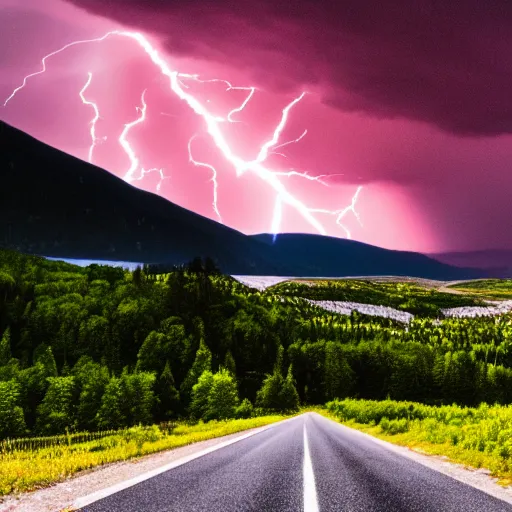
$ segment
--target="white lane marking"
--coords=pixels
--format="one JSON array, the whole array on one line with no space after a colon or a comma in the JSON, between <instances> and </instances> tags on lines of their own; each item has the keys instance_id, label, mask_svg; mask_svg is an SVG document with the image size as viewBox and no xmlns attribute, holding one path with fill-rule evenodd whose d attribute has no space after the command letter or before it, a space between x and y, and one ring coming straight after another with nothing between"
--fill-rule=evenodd
<instances>
[{"instance_id":1,"label":"white lane marking","mask_svg":"<svg viewBox=\"0 0 512 512\"><path fill-rule=\"evenodd\" d=\"M226 441L174 461L155 469L119 483L92 493L83 497L78 498L73 502L72 509L79 509L137 484L203 456L269 429L298 418L297 416L268 425L259 428L235 438Z\"/></svg>"},{"instance_id":2,"label":"white lane marking","mask_svg":"<svg viewBox=\"0 0 512 512\"><path fill-rule=\"evenodd\" d=\"M347 426L317 413L311 413L322 420L335 425L346 434L352 434L356 437L368 440L388 450L411 460L460 482L483 492L498 499L506 502L512 504L512 492L509 488L505 488L496 483L497 478L480 473L470 467L465 467L461 464L454 462L439 460L433 455L419 453L407 447L396 445L372 436L366 433Z\"/></svg>"},{"instance_id":3,"label":"white lane marking","mask_svg":"<svg viewBox=\"0 0 512 512\"><path fill-rule=\"evenodd\" d=\"M304 512L319 512L316 489L314 474L309 450L306 426L304 423L304 462L303 466L304 498Z\"/></svg>"}]
</instances>

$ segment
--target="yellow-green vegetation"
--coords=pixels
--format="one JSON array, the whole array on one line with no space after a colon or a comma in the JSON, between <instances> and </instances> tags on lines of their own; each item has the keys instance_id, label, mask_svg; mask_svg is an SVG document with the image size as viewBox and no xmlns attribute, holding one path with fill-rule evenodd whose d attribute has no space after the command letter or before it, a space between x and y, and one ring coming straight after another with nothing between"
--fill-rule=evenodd
<instances>
[{"instance_id":1,"label":"yellow-green vegetation","mask_svg":"<svg viewBox=\"0 0 512 512\"><path fill-rule=\"evenodd\" d=\"M441 308L447 308L482 305L480 298L468 295L444 293L412 283L400 282L377 282L370 280L340 279L318 280L304 281L299 280L283 282L268 288L267 292L288 296L298 296L314 300L325 300L355 302L393 307L421 316L439 316Z\"/></svg>"},{"instance_id":2,"label":"yellow-green vegetation","mask_svg":"<svg viewBox=\"0 0 512 512\"><path fill-rule=\"evenodd\" d=\"M327 403L327 412L342 423L387 441L429 454L446 456L452 461L476 468L485 468L490 470L492 475L498 477L501 485L509 485L512 481L512 406L490 406L484 403L476 408L456 406L431 406L413 402L403 402L388 400L379 401L346 399L341 401L337 400Z\"/></svg>"},{"instance_id":3,"label":"yellow-green vegetation","mask_svg":"<svg viewBox=\"0 0 512 512\"><path fill-rule=\"evenodd\" d=\"M512 299L512 280L500 279L489 279L485 280L477 280L449 286L466 293L476 295L483 298L496 299Z\"/></svg>"},{"instance_id":4,"label":"yellow-green vegetation","mask_svg":"<svg viewBox=\"0 0 512 512\"><path fill-rule=\"evenodd\" d=\"M167 433L155 425L148 427L134 427L101 438L86 442L66 445L58 444L44 448L29 450L17 449L0 452L0 496L14 492L27 491L46 486L66 478L80 471L105 464L129 459L227 435L253 428L264 426L286 418L277 414L254 418L222 421L201 422L192 426L181 424Z\"/></svg>"}]
</instances>

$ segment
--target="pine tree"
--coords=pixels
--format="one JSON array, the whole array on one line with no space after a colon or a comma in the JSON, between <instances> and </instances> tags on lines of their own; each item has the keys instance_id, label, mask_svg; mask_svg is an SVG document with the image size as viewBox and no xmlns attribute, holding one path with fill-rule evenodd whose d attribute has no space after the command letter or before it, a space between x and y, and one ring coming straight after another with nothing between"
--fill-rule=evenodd
<instances>
[{"instance_id":1,"label":"pine tree","mask_svg":"<svg viewBox=\"0 0 512 512\"><path fill-rule=\"evenodd\" d=\"M97 424L102 429L115 429L126 426L127 419L123 411L123 391L120 378L113 376L108 383L101 400L101 405L97 415Z\"/></svg>"},{"instance_id":2,"label":"pine tree","mask_svg":"<svg viewBox=\"0 0 512 512\"><path fill-rule=\"evenodd\" d=\"M102 403L102 398L109 381L109 375L108 368L99 364L91 362L84 370L83 374L77 377L81 382L81 390L79 398L78 411L78 417L79 427L86 430L95 430L97 427L97 415Z\"/></svg>"},{"instance_id":3,"label":"pine tree","mask_svg":"<svg viewBox=\"0 0 512 512\"><path fill-rule=\"evenodd\" d=\"M289 365L287 376L284 380L282 384L281 390L279 394L280 408L283 411L297 411L299 407L299 396L295 386L295 381L293 377L292 365Z\"/></svg>"},{"instance_id":4,"label":"pine tree","mask_svg":"<svg viewBox=\"0 0 512 512\"><path fill-rule=\"evenodd\" d=\"M226 353L224 361L224 368L226 368L233 377L236 378L236 364L232 354L230 350L229 349Z\"/></svg>"},{"instance_id":5,"label":"pine tree","mask_svg":"<svg viewBox=\"0 0 512 512\"><path fill-rule=\"evenodd\" d=\"M9 437L23 436L26 432L26 427L23 410L19 405L20 397L20 388L18 383L12 379L11 381L0 382L0 440Z\"/></svg>"},{"instance_id":6,"label":"pine tree","mask_svg":"<svg viewBox=\"0 0 512 512\"><path fill-rule=\"evenodd\" d=\"M184 403L188 403L190 399L190 394L194 385L196 384L200 376L206 371L211 371L212 354L205 342L201 339L200 345L196 353L196 356L194 362L182 384L180 390L181 397Z\"/></svg>"},{"instance_id":7,"label":"pine tree","mask_svg":"<svg viewBox=\"0 0 512 512\"><path fill-rule=\"evenodd\" d=\"M347 362L343 352L342 347L339 343L331 342L327 342L325 346L324 378L325 396L326 400L329 401L338 398L344 398L349 396L351 390L354 382L354 373Z\"/></svg>"},{"instance_id":8,"label":"pine tree","mask_svg":"<svg viewBox=\"0 0 512 512\"><path fill-rule=\"evenodd\" d=\"M64 432L65 428L74 429L76 422L76 412L77 390L74 376L67 376L65 377L52 377L48 378L49 386L44 398L37 410L38 414L36 430L41 433L50 435Z\"/></svg>"},{"instance_id":9,"label":"pine tree","mask_svg":"<svg viewBox=\"0 0 512 512\"><path fill-rule=\"evenodd\" d=\"M10 328L7 328L4 333L0 341L0 366L4 366L8 364L12 356L11 349L11 345Z\"/></svg>"},{"instance_id":10,"label":"pine tree","mask_svg":"<svg viewBox=\"0 0 512 512\"><path fill-rule=\"evenodd\" d=\"M278 372L276 368L271 375L267 375L263 382L261 387L256 396L256 405L265 409L276 410L281 410L281 398L280 394L283 386L283 378L280 372Z\"/></svg>"},{"instance_id":11,"label":"pine tree","mask_svg":"<svg viewBox=\"0 0 512 512\"><path fill-rule=\"evenodd\" d=\"M236 382L230 372L225 369L222 369L213 376L212 385L208 396L208 400L206 416L207 419L228 419L234 417L236 408L239 402L238 392Z\"/></svg>"},{"instance_id":12,"label":"pine tree","mask_svg":"<svg viewBox=\"0 0 512 512\"><path fill-rule=\"evenodd\" d=\"M156 378L155 373L143 372L138 372L133 374L123 373L121 378L123 391L125 396L125 404L129 406L128 421L129 425L136 425L140 424L145 425L152 423L152 413L155 403L154 385Z\"/></svg>"},{"instance_id":13,"label":"pine tree","mask_svg":"<svg viewBox=\"0 0 512 512\"><path fill-rule=\"evenodd\" d=\"M209 397L213 384L213 373L209 370L205 370L201 375L192 389L191 400L189 411L192 417L196 419L205 418L208 410L208 404Z\"/></svg>"},{"instance_id":14,"label":"pine tree","mask_svg":"<svg viewBox=\"0 0 512 512\"><path fill-rule=\"evenodd\" d=\"M156 391L158 400L157 413L158 420L167 420L181 412L180 395L175 386L175 383L170 366L169 361L166 361L164 369L158 379L156 386Z\"/></svg>"}]
</instances>

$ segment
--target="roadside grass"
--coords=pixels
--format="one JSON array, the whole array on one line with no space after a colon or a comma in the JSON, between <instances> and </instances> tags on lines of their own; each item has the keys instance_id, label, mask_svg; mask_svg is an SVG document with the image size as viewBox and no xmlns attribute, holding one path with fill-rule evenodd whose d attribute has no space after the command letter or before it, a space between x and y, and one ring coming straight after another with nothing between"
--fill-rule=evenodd
<instances>
[{"instance_id":1,"label":"roadside grass","mask_svg":"<svg viewBox=\"0 0 512 512\"><path fill-rule=\"evenodd\" d=\"M57 445L34 450L17 450L0 453L0 497L15 492L35 490L63 480L78 472L106 464L130 459L199 442L270 424L285 419L290 416L270 415L246 419L215 421L193 425L179 425L169 433L162 432L156 425L149 427L134 427L113 435L82 443L66 445Z\"/></svg>"},{"instance_id":2,"label":"roadside grass","mask_svg":"<svg viewBox=\"0 0 512 512\"><path fill-rule=\"evenodd\" d=\"M358 400L346 400L329 402L324 409L314 410L347 426L369 434L377 438L399 445L404 446L421 453L446 457L451 462L458 463L473 468L483 468L489 470L491 476L498 478L498 483L503 486L512 485L512 406L490 406L484 403L476 408L454 406L430 406L413 402Z\"/></svg>"}]
</instances>

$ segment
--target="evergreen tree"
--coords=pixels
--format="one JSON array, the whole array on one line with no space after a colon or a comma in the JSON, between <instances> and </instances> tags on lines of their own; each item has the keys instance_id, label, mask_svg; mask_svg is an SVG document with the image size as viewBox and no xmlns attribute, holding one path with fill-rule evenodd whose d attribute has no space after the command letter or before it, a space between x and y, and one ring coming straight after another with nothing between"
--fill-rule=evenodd
<instances>
[{"instance_id":1,"label":"evergreen tree","mask_svg":"<svg viewBox=\"0 0 512 512\"><path fill-rule=\"evenodd\" d=\"M156 383L156 392L158 401L157 410L157 418L160 420L167 420L181 412L180 401L180 396L178 391L175 386L173 375L168 361L167 360L165 366Z\"/></svg>"},{"instance_id":2,"label":"evergreen tree","mask_svg":"<svg viewBox=\"0 0 512 512\"><path fill-rule=\"evenodd\" d=\"M194 362L182 384L180 390L180 394L185 403L188 403L191 392L193 387L197 382L200 376L206 371L211 371L212 354L205 342L201 339L200 345L196 353L196 356Z\"/></svg>"},{"instance_id":3,"label":"evergreen tree","mask_svg":"<svg viewBox=\"0 0 512 512\"><path fill-rule=\"evenodd\" d=\"M86 430L95 430L97 427L97 415L102 403L102 398L109 381L109 375L108 368L97 363L91 361L81 368L77 368L78 364L74 366L73 373L80 385L80 391L77 416L78 420L79 428Z\"/></svg>"},{"instance_id":4,"label":"evergreen tree","mask_svg":"<svg viewBox=\"0 0 512 512\"><path fill-rule=\"evenodd\" d=\"M280 372L276 368L271 375L267 375L263 382L262 386L256 396L256 405L265 409L276 410L281 410L281 392L283 385L283 378Z\"/></svg>"},{"instance_id":5,"label":"evergreen tree","mask_svg":"<svg viewBox=\"0 0 512 512\"><path fill-rule=\"evenodd\" d=\"M7 328L4 333L0 341L0 367L8 364L12 356L11 349L11 345L10 328Z\"/></svg>"},{"instance_id":6,"label":"evergreen tree","mask_svg":"<svg viewBox=\"0 0 512 512\"><path fill-rule=\"evenodd\" d=\"M236 382L231 374L226 369L222 369L214 375L211 388L208 397L206 419L226 419L234 417L236 408L238 406L239 400Z\"/></svg>"},{"instance_id":7,"label":"evergreen tree","mask_svg":"<svg viewBox=\"0 0 512 512\"><path fill-rule=\"evenodd\" d=\"M0 439L10 438L18 436L23 436L27 430L24 417L23 410L20 406L20 391L19 384L13 380L0 382Z\"/></svg>"},{"instance_id":8,"label":"evergreen tree","mask_svg":"<svg viewBox=\"0 0 512 512\"><path fill-rule=\"evenodd\" d=\"M101 400L101 405L97 415L97 423L99 428L107 430L120 428L127 425L127 419L123 411L123 390L120 378L113 376L108 382Z\"/></svg>"},{"instance_id":9,"label":"evergreen tree","mask_svg":"<svg viewBox=\"0 0 512 512\"><path fill-rule=\"evenodd\" d=\"M347 361L341 344L333 342L327 342L325 345L325 360L324 367L325 397L327 402L336 398L344 398L350 395L354 382L354 373Z\"/></svg>"},{"instance_id":10,"label":"evergreen tree","mask_svg":"<svg viewBox=\"0 0 512 512\"><path fill-rule=\"evenodd\" d=\"M42 344L35 348L33 357L35 365L41 364L44 370L44 375L47 377L57 377L58 375L57 367L56 363L51 346L49 346Z\"/></svg>"},{"instance_id":11,"label":"evergreen tree","mask_svg":"<svg viewBox=\"0 0 512 512\"><path fill-rule=\"evenodd\" d=\"M213 385L213 373L209 370L205 370L198 379L197 383L193 386L190 406L189 411L192 417L196 419L205 418L208 411L209 402L208 402L210 393Z\"/></svg>"},{"instance_id":12,"label":"evergreen tree","mask_svg":"<svg viewBox=\"0 0 512 512\"><path fill-rule=\"evenodd\" d=\"M37 410L38 414L36 430L43 434L50 435L64 432L66 428L73 429L76 423L76 412L77 390L74 376L67 376L65 377L52 377L48 378L49 386L44 398Z\"/></svg>"},{"instance_id":13,"label":"evergreen tree","mask_svg":"<svg viewBox=\"0 0 512 512\"><path fill-rule=\"evenodd\" d=\"M229 349L226 353L224 360L224 367L235 379L236 377L236 364L232 354L230 350Z\"/></svg>"},{"instance_id":14,"label":"evergreen tree","mask_svg":"<svg viewBox=\"0 0 512 512\"><path fill-rule=\"evenodd\" d=\"M123 373L122 378L122 388L124 392L124 403L129 405L128 421L130 425L136 425L140 424L145 425L152 423L152 413L155 403L154 385L156 378L155 373L143 372L139 372L132 374Z\"/></svg>"},{"instance_id":15,"label":"evergreen tree","mask_svg":"<svg viewBox=\"0 0 512 512\"><path fill-rule=\"evenodd\" d=\"M287 376L284 380L279 394L280 410L285 411L297 411L299 408L299 396L295 386L295 381L293 375L292 365L289 365Z\"/></svg>"}]
</instances>

